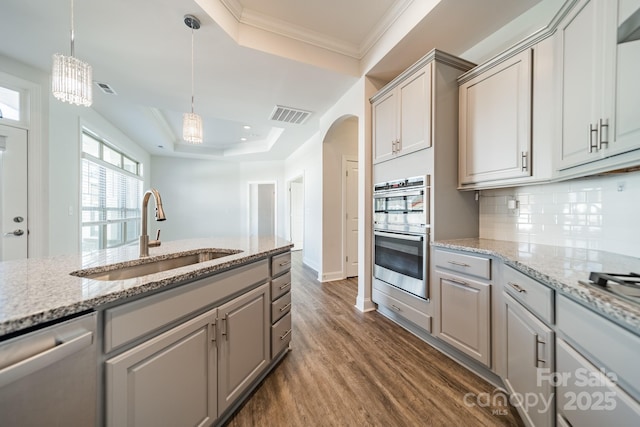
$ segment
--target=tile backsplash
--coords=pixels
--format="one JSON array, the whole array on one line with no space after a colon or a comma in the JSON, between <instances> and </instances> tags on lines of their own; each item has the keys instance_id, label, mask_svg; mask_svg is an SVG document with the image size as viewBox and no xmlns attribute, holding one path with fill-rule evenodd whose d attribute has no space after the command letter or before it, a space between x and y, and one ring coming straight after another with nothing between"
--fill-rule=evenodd
<instances>
[{"instance_id":1,"label":"tile backsplash","mask_svg":"<svg viewBox=\"0 0 640 427\"><path fill-rule=\"evenodd\" d=\"M586 178L557 183L493 190L484 190L480 192L480 238L565 246L577 248L601 250L633 256L640 257L640 172L636 172L600 177Z\"/></svg>"}]
</instances>

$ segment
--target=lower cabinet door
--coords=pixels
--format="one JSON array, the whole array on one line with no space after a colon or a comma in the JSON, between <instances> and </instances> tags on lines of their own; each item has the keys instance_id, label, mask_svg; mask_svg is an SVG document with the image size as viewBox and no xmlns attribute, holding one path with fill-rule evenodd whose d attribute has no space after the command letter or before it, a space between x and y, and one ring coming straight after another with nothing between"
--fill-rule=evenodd
<instances>
[{"instance_id":1,"label":"lower cabinet door","mask_svg":"<svg viewBox=\"0 0 640 427\"><path fill-rule=\"evenodd\" d=\"M216 380L216 363L215 332L216 310L214 309L182 324L121 354L106 361L106 421L108 426L116 427L129 426L197 426L210 424L217 418Z\"/></svg>"},{"instance_id":2,"label":"lower cabinet door","mask_svg":"<svg viewBox=\"0 0 640 427\"><path fill-rule=\"evenodd\" d=\"M616 373L608 370L603 367L596 367L562 339L557 339L557 350L556 359L557 373L555 379L557 398L557 404L558 418L566 425L572 426L589 427L613 426L618 427L627 426L632 427L639 426L640 414L640 403L619 387Z\"/></svg>"},{"instance_id":3,"label":"lower cabinet door","mask_svg":"<svg viewBox=\"0 0 640 427\"><path fill-rule=\"evenodd\" d=\"M242 295L218 308L221 334L218 345L219 356L218 369L218 413L222 414L263 371L270 360L270 309L269 284L264 284L253 290Z\"/></svg>"},{"instance_id":4,"label":"lower cabinet door","mask_svg":"<svg viewBox=\"0 0 640 427\"><path fill-rule=\"evenodd\" d=\"M555 415L555 403L552 388L554 335L552 330L539 320L509 295L505 293L507 336L506 346L507 358L507 370L504 381L512 396L511 402L518 408L522 416L527 419L529 425L539 427L552 426Z\"/></svg>"},{"instance_id":5,"label":"lower cabinet door","mask_svg":"<svg viewBox=\"0 0 640 427\"><path fill-rule=\"evenodd\" d=\"M472 280L442 273L437 273L436 278L438 283L440 296L440 319L438 333L439 338L487 366L490 366L490 285Z\"/></svg>"}]
</instances>

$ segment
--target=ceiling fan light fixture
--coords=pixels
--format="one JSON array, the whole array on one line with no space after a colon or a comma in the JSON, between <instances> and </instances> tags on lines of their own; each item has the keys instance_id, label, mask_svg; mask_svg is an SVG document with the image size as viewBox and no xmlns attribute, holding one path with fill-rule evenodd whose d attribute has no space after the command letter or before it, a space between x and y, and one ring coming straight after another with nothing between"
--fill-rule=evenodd
<instances>
[{"instance_id":1,"label":"ceiling fan light fixture","mask_svg":"<svg viewBox=\"0 0 640 427\"><path fill-rule=\"evenodd\" d=\"M200 29L200 21L194 15L184 15L184 22L187 27L191 28L191 109L191 113L184 113L183 118L183 138L185 142L192 144L201 144L203 141L203 130L202 119L200 115L194 113L194 30Z\"/></svg>"},{"instance_id":2,"label":"ceiling fan light fixture","mask_svg":"<svg viewBox=\"0 0 640 427\"><path fill-rule=\"evenodd\" d=\"M71 55L69 56L57 53L53 55L52 76L52 93L55 98L61 101L76 105L85 106L91 106L93 97L92 84L92 67L86 62L79 59L74 56L74 41L75 37L74 28L74 15L73 0L71 0Z\"/></svg>"}]
</instances>

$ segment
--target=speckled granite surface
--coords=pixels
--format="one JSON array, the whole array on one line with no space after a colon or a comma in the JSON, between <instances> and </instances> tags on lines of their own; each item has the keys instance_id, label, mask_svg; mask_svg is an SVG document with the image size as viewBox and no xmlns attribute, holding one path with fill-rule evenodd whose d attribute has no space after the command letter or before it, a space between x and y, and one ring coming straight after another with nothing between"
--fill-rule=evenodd
<instances>
[{"instance_id":1,"label":"speckled granite surface","mask_svg":"<svg viewBox=\"0 0 640 427\"><path fill-rule=\"evenodd\" d=\"M507 264L559 291L583 303L589 307L640 335L640 306L599 290L579 283L580 280L586 281L591 271L614 273L640 272L640 259L608 252L505 241L472 238L468 239L446 240L432 243L433 247L461 250L498 257Z\"/></svg>"},{"instance_id":2,"label":"speckled granite surface","mask_svg":"<svg viewBox=\"0 0 640 427\"><path fill-rule=\"evenodd\" d=\"M286 240L273 238L243 237L235 238L196 239L168 242L163 242L161 246L149 249L151 259L171 258L177 253L187 253L204 248L232 250L241 252L205 262L127 280L102 281L72 276L71 272L87 269L91 272L107 271L106 266L117 263L134 265L146 262L139 258L137 245L73 255L0 262L0 336L87 310L98 308L103 305L165 287L179 282L197 278L214 272L241 265L291 248L292 244Z\"/></svg>"}]
</instances>

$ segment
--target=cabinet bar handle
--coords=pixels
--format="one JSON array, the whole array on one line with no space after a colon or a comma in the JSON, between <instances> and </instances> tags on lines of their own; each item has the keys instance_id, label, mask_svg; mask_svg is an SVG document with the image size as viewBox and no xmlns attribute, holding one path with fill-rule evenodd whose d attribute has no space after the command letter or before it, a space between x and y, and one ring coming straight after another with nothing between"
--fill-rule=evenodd
<instances>
[{"instance_id":1,"label":"cabinet bar handle","mask_svg":"<svg viewBox=\"0 0 640 427\"><path fill-rule=\"evenodd\" d=\"M465 263L454 261L448 261L448 263L454 265L464 267L470 267L470 265Z\"/></svg>"},{"instance_id":2,"label":"cabinet bar handle","mask_svg":"<svg viewBox=\"0 0 640 427\"><path fill-rule=\"evenodd\" d=\"M597 126L595 126L591 124L589 124L589 152L592 153L595 148L596 152L598 150L597 137L598 130ZM594 143L594 132L596 135L596 143Z\"/></svg>"},{"instance_id":3,"label":"cabinet bar handle","mask_svg":"<svg viewBox=\"0 0 640 427\"><path fill-rule=\"evenodd\" d=\"M228 315L228 313L225 313L225 316L221 319L224 323L222 324L221 335L226 337L228 339L226 327L226 322Z\"/></svg>"},{"instance_id":4,"label":"cabinet bar handle","mask_svg":"<svg viewBox=\"0 0 640 427\"><path fill-rule=\"evenodd\" d=\"M447 278L445 279L453 283L461 285L466 287L470 287L471 286L467 283L463 281L454 279Z\"/></svg>"},{"instance_id":5,"label":"cabinet bar handle","mask_svg":"<svg viewBox=\"0 0 640 427\"><path fill-rule=\"evenodd\" d=\"M512 282L508 282L509 287L510 286L518 292L521 293L526 293L526 289L517 284Z\"/></svg>"},{"instance_id":6,"label":"cabinet bar handle","mask_svg":"<svg viewBox=\"0 0 640 427\"><path fill-rule=\"evenodd\" d=\"M280 286L279 289L279 290L283 290L291 286L291 282L289 282L285 284Z\"/></svg>"},{"instance_id":7,"label":"cabinet bar handle","mask_svg":"<svg viewBox=\"0 0 640 427\"><path fill-rule=\"evenodd\" d=\"M280 263L279 266L281 267L291 264L291 261L287 261Z\"/></svg>"},{"instance_id":8,"label":"cabinet bar handle","mask_svg":"<svg viewBox=\"0 0 640 427\"><path fill-rule=\"evenodd\" d=\"M289 329L286 333L280 336L280 340L284 340L287 336L291 334L292 330L293 329Z\"/></svg>"},{"instance_id":9,"label":"cabinet bar handle","mask_svg":"<svg viewBox=\"0 0 640 427\"><path fill-rule=\"evenodd\" d=\"M522 152L521 157L522 162L521 171L527 171L528 169L528 153L526 152Z\"/></svg>"},{"instance_id":10,"label":"cabinet bar handle","mask_svg":"<svg viewBox=\"0 0 640 427\"><path fill-rule=\"evenodd\" d=\"M608 119L605 120L601 119L599 121L599 137L600 135L598 149L602 149L602 144L606 144L608 146L609 142L608 139L608 135L609 129ZM604 129L606 129L606 139L604 136L605 134Z\"/></svg>"},{"instance_id":11,"label":"cabinet bar handle","mask_svg":"<svg viewBox=\"0 0 640 427\"><path fill-rule=\"evenodd\" d=\"M211 336L211 340L212 342L216 342L217 341L216 332L216 321L215 321L211 323L210 322Z\"/></svg>"},{"instance_id":12,"label":"cabinet bar handle","mask_svg":"<svg viewBox=\"0 0 640 427\"><path fill-rule=\"evenodd\" d=\"M544 360L539 358L539 354L538 345L541 344L546 344L546 342L539 339L539 335L538 334L534 334L534 364L537 369L539 363L541 363L546 364L546 360Z\"/></svg>"},{"instance_id":13,"label":"cabinet bar handle","mask_svg":"<svg viewBox=\"0 0 640 427\"><path fill-rule=\"evenodd\" d=\"M401 141L399 138L398 140L396 140L397 147L396 151L397 153L401 151L402 148Z\"/></svg>"},{"instance_id":14,"label":"cabinet bar handle","mask_svg":"<svg viewBox=\"0 0 640 427\"><path fill-rule=\"evenodd\" d=\"M280 307L280 312L283 312L287 310L291 307L291 303L288 303L288 304L284 306L281 309Z\"/></svg>"},{"instance_id":15,"label":"cabinet bar handle","mask_svg":"<svg viewBox=\"0 0 640 427\"><path fill-rule=\"evenodd\" d=\"M399 312L402 311L400 308L395 305L391 304L391 308Z\"/></svg>"}]
</instances>

